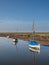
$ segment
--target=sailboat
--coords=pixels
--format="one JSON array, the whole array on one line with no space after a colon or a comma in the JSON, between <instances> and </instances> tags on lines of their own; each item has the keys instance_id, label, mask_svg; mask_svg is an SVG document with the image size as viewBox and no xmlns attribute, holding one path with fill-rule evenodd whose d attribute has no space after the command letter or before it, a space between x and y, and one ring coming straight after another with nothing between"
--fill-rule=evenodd
<instances>
[{"instance_id":1,"label":"sailboat","mask_svg":"<svg viewBox=\"0 0 49 65\"><path fill-rule=\"evenodd\" d=\"M30 40L29 43L29 49L33 51L40 52L40 43L39 45L37 41L35 41L35 33L34 24L34 20L33 22L33 40Z\"/></svg>"}]
</instances>

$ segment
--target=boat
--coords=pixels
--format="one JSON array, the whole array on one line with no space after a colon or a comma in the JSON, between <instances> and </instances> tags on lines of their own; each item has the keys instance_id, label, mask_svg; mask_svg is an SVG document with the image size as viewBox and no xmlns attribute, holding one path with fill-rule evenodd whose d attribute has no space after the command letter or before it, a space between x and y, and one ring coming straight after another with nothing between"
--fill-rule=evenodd
<instances>
[{"instance_id":1,"label":"boat","mask_svg":"<svg viewBox=\"0 0 49 65\"><path fill-rule=\"evenodd\" d=\"M18 39L13 39L13 42L18 42Z\"/></svg>"},{"instance_id":2,"label":"boat","mask_svg":"<svg viewBox=\"0 0 49 65\"><path fill-rule=\"evenodd\" d=\"M33 24L33 40L30 40L29 43L29 49L34 49L34 52L36 49L36 51L40 50L40 44L38 44L38 43L35 39L35 34L34 25L34 21Z\"/></svg>"},{"instance_id":3,"label":"boat","mask_svg":"<svg viewBox=\"0 0 49 65\"><path fill-rule=\"evenodd\" d=\"M29 43L29 47L38 47L40 50L40 44L39 44L35 41L30 41Z\"/></svg>"},{"instance_id":4,"label":"boat","mask_svg":"<svg viewBox=\"0 0 49 65\"><path fill-rule=\"evenodd\" d=\"M30 41L29 44L29 49L32 51L36 52L40 52L40 44L39 44L35 41Z\"/></svg>"}]
</instances>

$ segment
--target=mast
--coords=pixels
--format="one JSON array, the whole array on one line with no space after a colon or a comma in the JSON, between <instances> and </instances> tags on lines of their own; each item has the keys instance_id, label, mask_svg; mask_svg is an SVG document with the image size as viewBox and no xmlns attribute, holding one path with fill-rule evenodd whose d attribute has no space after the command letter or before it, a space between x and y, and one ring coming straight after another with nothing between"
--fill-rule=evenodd
<instances>
[{"instance_id":1,"label":"mast","mask_svg":"<svg viewBox=\"0 0 49 65\"><path fill-rule=\"evenodd\" d=\"M32 28L33 32L33 40L35 40L35 31L34 20L33 21L33 30Z\"/></svg>"}]
</instances>

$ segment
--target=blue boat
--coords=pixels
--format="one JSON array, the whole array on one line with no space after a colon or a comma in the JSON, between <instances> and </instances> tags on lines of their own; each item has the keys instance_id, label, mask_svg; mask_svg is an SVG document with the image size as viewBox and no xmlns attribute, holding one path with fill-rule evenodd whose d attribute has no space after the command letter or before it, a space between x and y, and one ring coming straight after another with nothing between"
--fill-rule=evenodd
<instances>
[{"instance_id":1,"label":"blue boat","mask_svg":"<svg viewBox=\"0 0 49 65\"><path fill-rule=\"evenodd\" d=\"M29 43L29 49L33 49L31 48L38 50L40 49L40 44L38 44L35 40L35 34L34 25L34 21L33 24L33 40L30 40Z\"/></svg>"},{"instance_id":2,"label":"blue boat","mask_svg":"<svg viewBox=\"0 0 49 65\"><path fill-rule=\"evenodd\" d=\"M35 41L31 41L30 40L29 45L37 45L39 44Z\"/></svg>"},{"instance_id":3,"label":"blue boat","mask_svg":"<svg viewBox=\"0 0 49 65\"><path fill-rule=\"evenodd\" d=\"M40 53L40 44L39 44L35 41L30 41L29 44L29 50Z\"/></svg>"},{"instance_id":4,"label":"blue boat","mask_svg":"<svg viewBox=\"0 0 49 65\"><path fill-rule=\"evenodd\" d=\"M40 50L40 44L39 44L35 41L30 41L29 43L29 47L38 47Z\"/></svg>"}]
</instances>

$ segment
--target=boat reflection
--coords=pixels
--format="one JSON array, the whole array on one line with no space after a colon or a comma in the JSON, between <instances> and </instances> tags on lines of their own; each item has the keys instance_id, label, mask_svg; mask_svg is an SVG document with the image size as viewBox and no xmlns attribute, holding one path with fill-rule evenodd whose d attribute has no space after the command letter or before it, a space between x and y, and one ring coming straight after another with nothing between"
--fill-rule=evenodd
<instances>
[{"instance_id":1,"label":"boat reflection","mask_svg":"<svg viewBox=\"0 0 49 65\"><path fill-rule=\"evenodd\" d=\"M40 49L37 47L29 47L29 49L30 51L40 53Z\"/></svg>"},{"instance_id":2,"label":"boat reflection","mask_svg":"<svg viewBox=\"0 0 49 65\"><path fill-rule=\"evenodd\" d=\"M39 47L31 46L33 47L29 46L29 49L32 53L33 51L33 65L37 65L37 61L36 58L37 60L36 55L39 54L40 52L40 48ZM36 53L37 53L38 54L36 54Z\"/></svg>"},{"instance_id":3,"label":"boat reflection","mask_svg":"<svg viewBox=\"0 0 49 65\"><path fill-rule=\"evenodd\" d=\"M16 45L18 42L19 41L15 42L13 40L13 45Z\"/></svg>"}]
</instances>

